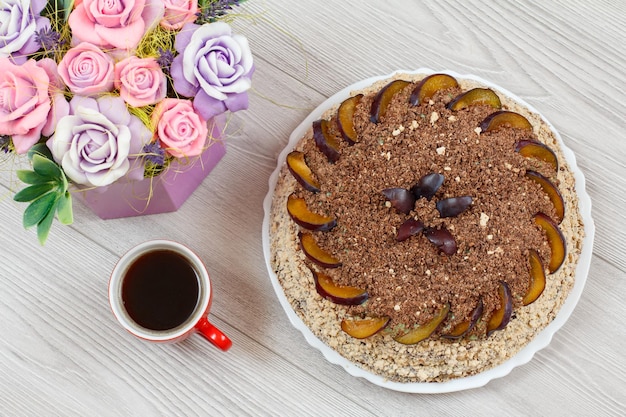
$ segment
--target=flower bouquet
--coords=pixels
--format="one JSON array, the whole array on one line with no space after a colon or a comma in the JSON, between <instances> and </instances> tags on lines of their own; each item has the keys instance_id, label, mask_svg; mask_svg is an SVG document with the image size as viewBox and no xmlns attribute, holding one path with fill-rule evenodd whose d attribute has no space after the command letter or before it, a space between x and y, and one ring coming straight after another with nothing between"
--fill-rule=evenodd
<instances>
[{"instance_id":1,"label":"flower bouquet","mask_svg":"<svg viewBox=\"0 0 626 417\"><path fill-rule=\"evenodd\" d=\"M28 185L14 196L14 200L28 203L22 220L26 228L36 226L39 242L45 243L55 217L63 224L72 224L72 193L97 194L118 185L155 179L181 167L217 163L225 151L219 141L224 113L246 109L254 66L247 39L231 31L229 12L242 1L204 0L1 0L0 5L0 149L5 154L28 155L33 170L17 170L17 178ZM222 150L203 159L217 145Z\"/></svg>"}]
</instances>

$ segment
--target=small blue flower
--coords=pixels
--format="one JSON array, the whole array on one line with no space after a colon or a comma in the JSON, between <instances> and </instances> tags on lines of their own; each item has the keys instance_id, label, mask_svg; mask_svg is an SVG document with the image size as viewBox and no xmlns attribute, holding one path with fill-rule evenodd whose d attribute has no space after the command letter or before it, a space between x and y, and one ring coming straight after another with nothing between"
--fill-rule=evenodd
<instances>
[{"instance_id":1,"label":"small blue flower","mask_svg":"<svg viewBox=\"0 0 626 417\"><path fill-rule=\"evenodd\" d=\"M4 135L0 135L0 151L4 151L2 152L7 153L10 151L10 146L11 140L9 136Z\"/></svg>"},{"instance_id":2,"label":"small blue flower","mask_svg":"<svg viewBox=\"0 0 626 417\"><path fill-rule=\"evenodd\" d=\"M64 45L65 41L61 40L61 36L59 32L55 31L52 28L48 27L35 32L35 38L37 43L41 44L44 50L50 52L54 51L58 49Z\"/></svg>"},{"instance_id":3,"label":"small blue flower","mask_svg":"<svg viewBox=\"0 0 626 417\"><path fill-rule=\"evenodd\" d=\"M232 10L233 6L239 6L243 0L218 0L216 1L211 1L207 6L203 7L199 13L198 11L198 19L195 23L201 24L214 22L218 19L226 14L228 10Z\"/></svg>"},{"instance_id":4,"label":"small blue flower","mask_svg":"<svg viewBox=\"0 0 626 417\"><path fill-rule=\"evenodd\" d=\"M156 60L157 62L164 72L169 72L170 67L174 58L174 54L171 50L167 50L160 48L158 49L159 55L159 56Z\"/></svg>"},{"instance_id":5,"label":"small blue flower","mask_svg":"<svg viewBox=\"0 0 626 417\"><path fill-rule=\"evenodd\" d=\"M145 153L145 159L151 163L157 166L163 166L165 159L165 151L161 148L157 142L152 142L144 145L143 149L143 153Z\"/></svg>"}]
</instances>

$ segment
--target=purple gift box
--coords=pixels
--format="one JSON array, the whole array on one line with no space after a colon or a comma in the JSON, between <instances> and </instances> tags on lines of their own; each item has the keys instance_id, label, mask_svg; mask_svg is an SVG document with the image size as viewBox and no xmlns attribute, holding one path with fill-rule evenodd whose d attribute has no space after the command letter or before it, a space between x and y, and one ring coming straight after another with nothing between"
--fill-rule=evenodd
<instances>
[{"instance_id":1,"label":"purple gift box","mask_svg":"<svg viewBox=\"0 0 626 417\"><path fill-rule=\"evenodd\" d=\"M173 160L166 171L158 176L137 181L132 181L121 179L107 187L79 191L72 194L80 200L102 219L110 219L155 214L176 211L196 189L227 152L224 142L220 140L222 132L222 123L213 123L213 130L210 135L212 139L210 146L199 156L185 160Z\"/></svg>"}]
</instances>

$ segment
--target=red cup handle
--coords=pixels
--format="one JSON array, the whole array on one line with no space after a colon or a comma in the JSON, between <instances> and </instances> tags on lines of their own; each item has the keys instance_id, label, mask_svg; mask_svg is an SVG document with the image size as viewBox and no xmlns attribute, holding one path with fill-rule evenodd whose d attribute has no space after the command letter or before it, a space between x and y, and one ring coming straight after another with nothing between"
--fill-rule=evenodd
<instances>
[{"instance_id":1,"label":"red cup handle","mask_svg":"<svg viewBox=\"0 0 626 417\"><path fill-rule=\"evenodd\" d=\"M203 317L198 323L196 327L200 333L212 343L220 349L226 352L232 345L232 341L224 334L217 328L208 321L207 317Z\"/></svg>"}]
</instances>

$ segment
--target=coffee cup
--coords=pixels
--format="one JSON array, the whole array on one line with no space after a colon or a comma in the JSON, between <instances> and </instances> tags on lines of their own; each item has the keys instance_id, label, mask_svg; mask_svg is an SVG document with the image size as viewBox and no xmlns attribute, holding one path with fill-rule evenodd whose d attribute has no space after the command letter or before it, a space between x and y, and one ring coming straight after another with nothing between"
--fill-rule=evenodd
<instances>
[{"instance_id":1,"label":"coffee cup","mask_svg":"<svg viewBox=\"0 0 626 417\"><path fill-rule=\"evenodd\" d=\"M167 343L177 342L185 339L195 332L199 332L222 351L228 350L232 344L230 339L207 320L212 300L212 289L210 277L204 264L194 252L185 246L176 242L165 240L152 240L140 244L131 249L120 258L112 272L109 283L109 302L114 315L123 327L134 336L147 341Z\"/></svg>"}]
</instances>

